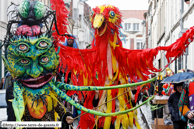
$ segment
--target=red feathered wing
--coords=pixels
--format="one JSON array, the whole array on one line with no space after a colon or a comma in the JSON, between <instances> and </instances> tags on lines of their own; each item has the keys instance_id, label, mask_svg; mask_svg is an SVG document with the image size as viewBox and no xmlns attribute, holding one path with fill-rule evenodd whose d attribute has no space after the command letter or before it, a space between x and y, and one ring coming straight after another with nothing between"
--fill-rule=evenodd
<instances>
[{"instance_id":1,"label":"red feathered wing","mask_svg":"<svg viewBox=\"0 0 194 129\"><path fill-rule=\"evenodd\" d=\"M165 55L168 62L169 63L173 61L177 58L184 53L189 44L193 41L194 29L194 27L192 27L184 33L181 38L177 39L174 43L168 46L160 46L155 48L149 49L132 50L123 48L121 47L117 47L115 50L115 55L119 65L119 70L125 75L129 75L131 79L132 78L135 76L139 77L137 79L142 78L140 79L145 80L149 77L147 76L153 72L160 72L161 70L162 69L157 69L153 66L153 62L159 51L166 51L166 55Z\"/></svg>"},{"instance_id":2,"label":"red feathered wing","mask_svg":"<svg viewBox=\"0 0 194 129\"><path fill-rule=\"evenodd\" d=\"M71 74L72 78L72 81L74 85L79 85L81 86L90 84L91 85L100 85L97 80L96 76L96 72L97 62L99 62L99 52L94 49L77 49L59 44L58 46L60 46L60 54L59 52L60 60L60 64L59 68L63 68L62 71L66 73L67 76L69 72L73 73ZM74 78L78 78L78 80L76 79ZM67 78L66 79L67 81Z\"/></svg>"}]
</instances>

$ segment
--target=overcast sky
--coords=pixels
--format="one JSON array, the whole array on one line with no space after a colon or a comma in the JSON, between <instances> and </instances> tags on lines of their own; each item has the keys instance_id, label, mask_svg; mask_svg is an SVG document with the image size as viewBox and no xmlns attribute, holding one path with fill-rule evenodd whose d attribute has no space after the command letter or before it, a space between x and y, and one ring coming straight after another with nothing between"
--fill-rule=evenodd
<instances>
[{"instance_id":1,"label":"overcast sky","mask_svg":"<svg viewBox=\"0 0 194 129\"><path fill-rule=\"evenodd\" d=\"M148 0L89 0L85 2L88 3L91 7L92 8L97 7L95 6L107 4L113 5L117 7L121 10L148 10Z\"/></svg>"}]
</instances>

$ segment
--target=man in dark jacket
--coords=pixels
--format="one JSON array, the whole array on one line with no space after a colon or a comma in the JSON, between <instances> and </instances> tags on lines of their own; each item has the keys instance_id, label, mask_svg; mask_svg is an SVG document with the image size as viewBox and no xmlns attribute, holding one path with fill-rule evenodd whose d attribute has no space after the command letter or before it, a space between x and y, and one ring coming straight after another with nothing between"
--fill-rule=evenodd
<instances>
[{"instance_id":1,"label":"man in dark jacket","mask_svg":"<svg viewBox=\"0 0 194 129\"><path fill-rule=\"evenodd\" d=\"M153 96L155 93L155 86L159 85L158 86L158 90L157 94L160 96L162 96L162 89L163 91L162 85L164 84L160 83L160 82L163 80L159 78L150 84L150 88L148 90L149 96ZM162 106L162 104L158 104L158 107L160 107L158 110L157 108L157 117L159 118L163 118L163 107L160 106ZM156 110L153 110L152 113L152 119L153 121L156 117ZM151 75L151 79L152 78L156 77L156 74ZM154 103L153 105L155 106Z\"/></svg>"},{"instance_id":2,"label":"man in dark jacket","mask_svg":"<svg viewBox=\"0 0 194 129\"><path fill-rule=\"evenodd\" d=\"M173 121L174 129L186 129L187 123L183 121L180 119L178 105L182 90L183 90L183 83L176 83L178 84L174 84L174 89L176 92L172 94L171 95L169 98L168 102L169 112L171 115L171 120Z\"/></svg>"},{"instance_id":3,"label":"man in dark jacket","mask_svg":"<svg viewBox=\"0 0 194 129\"><path fill-rule=\"evenodd\" d=\"M9 101L14 99L13 90L13 85L9 86L6 90L6 96L7 108L7 112L8 120L6 121L16 121L15 115L14 112L12 105L12 103L13 102Z\"/></svg>"}]
</instances>

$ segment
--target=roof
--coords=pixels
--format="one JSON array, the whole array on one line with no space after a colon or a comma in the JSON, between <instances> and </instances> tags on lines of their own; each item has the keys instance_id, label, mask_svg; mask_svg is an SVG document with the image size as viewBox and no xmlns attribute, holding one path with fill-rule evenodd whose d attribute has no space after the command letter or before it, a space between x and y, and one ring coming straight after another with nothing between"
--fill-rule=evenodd
<instances>
[{"instance_id":1,"label":"roof","mask_svg":"<svg viewBox=\"0 0 194 129\"><path fill-rule=\"evenodd\" d=\"M120 11L122 14L122 20L124 20L130 18L136 18L142 20L144 20L144 18L143 14L148 11L146 10L120 10Z\"/></svg>"}]
</instances>

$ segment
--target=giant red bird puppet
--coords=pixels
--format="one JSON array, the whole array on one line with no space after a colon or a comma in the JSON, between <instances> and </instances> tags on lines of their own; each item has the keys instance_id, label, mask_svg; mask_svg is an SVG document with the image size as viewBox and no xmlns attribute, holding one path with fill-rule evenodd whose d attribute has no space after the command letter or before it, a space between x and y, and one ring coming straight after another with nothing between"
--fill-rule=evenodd
<instances>
[{"instance_id":1,"label":"giant red bird puppet","mask_svg":"<svg viewBox=\"0 0 194 129\"><path fill-rule=\"evenodd\" d=\"M150 49L132 50L123 48L122 43L119 37L119 30L122 16L118 8L114 6L108 5L105 5L94 8L91 13L91 24L95 31L95 36L92 42L92 49L84 49L80 50L69 47L64 46L60 44L60 40L57 35L53 35L56 40L56 47L60 47L60 65L59 67L64 73L64 69L66 69L66 78L69 72L71 72L71 78L74 85L82 85L111 86L113 81L118 80L122 84L128 83L127 74L135 83L138 79L147 80L149 75L153 72L160 72L162 69L157 69L153 66L153 62L158 52L162 50L166 51L166 57L169 63L178 57L183 54L188 45L193 41L194 27L190 28L183 36L174 43L169 46L164 47L160 46L156 48ZM131 127L133 126L133 117L136 117L135 112L131 112L131 113L123 115L116 118L116 127L119 128L120 126L120 120L124 128ZM128 89L119 89L115 90L101 91L99 105L106 101L108 101L127 90ZM88 128L92 129L94 125L94 116L89 114L88 114L81 117L80 124L81 129L85 129ZM132 108L130 104L127 104L129 99L130 93L129 94L118 97L119 102L121 106L119 108L120 111ZM91 109L93 108L92 101L94 97L94 91L89 91L86 93L84 106ZM107 104L106 108L100 108L97 110L108 113L115 111L115 100ZM56 3L63 0L58 1L52 2L52 8L56 9L57 17L57 21L62 21L61 17L60 13L60 9L63 4L58 4ZM105 121L104 129L109 129L111 120L108 116ZM69 95L76 93L76 92L70 92ZM137 122L135 124L140 128ZM56 26L60 26L59 24Z\"/></svg>"}]
</instances>

